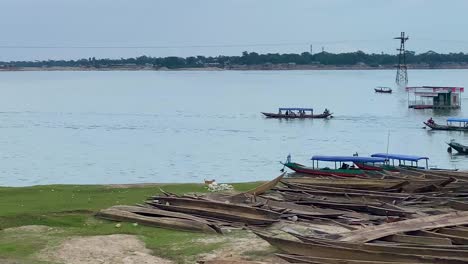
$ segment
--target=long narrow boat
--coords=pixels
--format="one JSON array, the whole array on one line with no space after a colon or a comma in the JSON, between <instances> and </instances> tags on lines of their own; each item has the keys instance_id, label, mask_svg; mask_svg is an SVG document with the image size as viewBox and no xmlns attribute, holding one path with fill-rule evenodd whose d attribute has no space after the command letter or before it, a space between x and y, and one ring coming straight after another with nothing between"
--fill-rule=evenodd
<instances>
[{"instance_id":1,"label":"long narrow boat","mask_svg":"<svg viewBox=\"0 0 468 264\"><path fill-rule=\"evenodd\" d=\"M392 89L388 87L377 87L373 89L376 91L374 92L379 93L392 93Z\"/></svg>"},{"instance_id":2,"label":"long narrow boat","mask_svg":"<svg viewBox=\"0 0 468 264\"><path fill-rule=\"evenodd\" d=\"M352 177L356 177L365 176L364 171L358 168L355 168L354 165L351 166L346 163L353 163L370 164L374 165L377 163L383 163L386 161L384 158L372 157L346 156L326 156L316 155L311 158L313 165L312 167L307 167L301 164L291 162L289 158L287 162L282 164L287 167L296 172L301 173L314 175L327 176ZM319 161L330 162L334 162L334 169L327 168L320 168L318 164Z\"/></svg>"},{"instance_id":3,"label":"long narrow boat","mask_svg":"<svg viewBox=\"0 0 468 264\"><path fill-rule=\"evenodd\" d=\"M400 246L384 245L380 244L364 243L355 243L343 242L325 239L306 237L292 234L301 240L306 243L315 244L327 245L332 246L342 247L352 249L364 250L387 253L405 254L412 255L417 255L437 257L449 257L453 258L462 259L468 261L468 251L464 250L456 249L443 249L423 247Z\"/></svg>"},{"instance_id":4,"label":"long narrow boat","mask_svg":"<svg viewBox=\"0 0 468 264\"><path fill-rule=\"evenodd\" d=\"M441 263L452 264L465 263L467 261L448 257L420 256L415 251L414 255L392 253L380 252L358 249L353 249L336 246L305 243L274 237L256 232L253 232L258 236L279 249L290 254L295 254L305 256L309 256L321 258L333 258L343 260L370 261L387 261L399 263L399 262L408 263Z\"/></svg>"},{"instance_id":5,"label":"long narrow boat","mask_svg":"<svg viewBox=\"0 0 468 264\"><path fill-rule=\"evenodd\" d=\"M262 112L262 114L269 118L276 118L297 119L312 119L310 118L321 119L330 117L333 115L326 108L323 113L319 114L314 114L312 108L279 108L277 113Z\"/></svg>"},{"instance_id":6,"label":"long narrow boat","mask_svg":"<svg viewBox=\"0 0 468 264\"><path fill-rule=\"evenodd\" d=\"M433 130L437 130L456 131L468 131L468 118L448 118L447 121L447 125L444 125L438 124L432 120L432 118L427 121L422 123L426 124L425 125ZM453 125L455 124L453 123L457 124L459 125Z\"/></svg>"},{"instance_id":7,"label":"long narrow boat","mask_svg":"<svg viewBox=\"0 0 468 264\"><path fill-rule=\"evenodd\" d=\"M286 162L288 163L282 163L284 166L296 172L301 173L320 176L327 176L350 177L360 177L364 176L364 172L362 170L356 169L333 169L323 168L321 169L312 167L308 167L298 163L290 162Z\"/></svg>"},{"instance_id":8,"label":"long narrow boat","mask_svg":"<svg viewBox=\"0 0 468 264\"><path fill-rule=\"evenodd\" d=\"M458 153L463 154L468 154L468 146L463 145L452 140L448 143L447 143L450 147L451 148L455 149Z\"/></svg>"}]
</instances>

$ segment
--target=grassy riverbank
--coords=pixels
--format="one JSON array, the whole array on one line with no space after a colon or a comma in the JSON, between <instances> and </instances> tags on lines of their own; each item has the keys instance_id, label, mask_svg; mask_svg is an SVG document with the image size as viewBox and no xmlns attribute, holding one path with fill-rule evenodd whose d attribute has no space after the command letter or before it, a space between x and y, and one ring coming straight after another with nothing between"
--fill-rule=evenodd
<instances>
[{"instance_id":1,"label":"grassy riverbank","mask_svg":"<svg viewBox=\"0 0 468 264\"><path fill-rule=\"evenodd\" d=\"M70 237L118 234L130 234L137 235L155 255L171 259L177 262L184 262L188 257L209 252L221 246L223 242L215 239L213 243L190 243L191 241L211 237L204 234L183 232L140 226L135 226L130 223L122 223L121 227L116 227L116 223L94 218L94 213L101 209L120 204L130 205L144 201L147 197L160 193L159 188L172 193L207 192L203 184L163 184L161 185L117 185L113 186L91 185L55 185L24 187L0 187L0 228L5 230L0 231L0 262L23 263L37 263L37 253L47 247L52 247ZM239 183L233 185L236 191L245 191L256 186L260 183ZM46 232L27 232L20 227L36 225L48 227Z\"/></svg>"}]
</instances>

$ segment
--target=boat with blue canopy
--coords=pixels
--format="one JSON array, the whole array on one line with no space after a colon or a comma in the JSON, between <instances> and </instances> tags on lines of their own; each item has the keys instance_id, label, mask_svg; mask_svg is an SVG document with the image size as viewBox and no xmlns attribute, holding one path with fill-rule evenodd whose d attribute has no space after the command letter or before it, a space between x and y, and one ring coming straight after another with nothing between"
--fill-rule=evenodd
<instances>
[{"instance_id":1,"label":"boat with blue canopy","mask_svg":"<svg viewBox=\"0 0 468 264\"><path fill-rule=\"evenodd\" d=\"M428 162L429 158L424 156L409 155L401 154L397 154L379 153L375 153L377 154L372 154L371 157L374 157L383 158L389 161L391 161L392 165L395 166L395 161L398 161L398 166L403 166L418 167L418 162L424 159L426 164L425 168L428 169ZM405 162L410 162L410 165L409 165Z\"/></svg>"},{"instance_id":2,"label":"boat with blue canopy","mask_svg":"<svg viewBox=\"0 0 468 264\"><path fill-rule=\"evenodd\" d=\"M287 160L283 165L296 172L314 175L327 176L352 177L360 177L365 176L364 171L353 165L351 166L345 163L348 162L359 164L370 164L374 165L377 163L383 163L387 160L383 158L371 157L347 156L326 156L316 155L311 158L312 162L312 167L308 167L298 163L292 162L291 161L289 156ZM319 165L319 161L326 162L334 162L334 169L328 167L320 168Z\"/></svg>"},{"instance_id":3,"label":"boat with blue canopy","mask_svg":"<svg viewBox=\"0 0 468 264\"><path fill-rule=\"evenodd\" d=\"M430 118L430 119L423 123L425 124L425 125L433 130L439 130L460 131L468 131L468 118L463 118L453 117L447 119L447 124L445 125L438 124Z\"/></svg>"},{"instance_id":4,"label":"boat with blue canopy","mask_svg":"<svg viewBox=\"0 0 468 264\"><path fill-rule=\"evenodd\" d=\"M278 113L274 113L262 112L262 114L269 118L288 118L286 119L293 118L297 118L301 119L310 118L327 118L332 116L332 113L327 109L325 109L323 113L319 114L314 114L314 112L313 108L301 108L293 107L291 108L280 108L278 109Z\"/></svg>"}]
</instances>

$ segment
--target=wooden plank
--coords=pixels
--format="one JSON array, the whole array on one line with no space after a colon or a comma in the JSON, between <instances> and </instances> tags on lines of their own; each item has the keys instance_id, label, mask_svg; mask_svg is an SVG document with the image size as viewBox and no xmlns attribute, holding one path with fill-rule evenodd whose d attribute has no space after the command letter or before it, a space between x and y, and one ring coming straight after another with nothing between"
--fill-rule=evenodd
<instances>
[{"instance_id":1,"label":"wooden plank","mask_svg":"<svg viewBox=\"0 0 468 264\"><path fill-rule=\"evenodd\" d=\"M412 264L409 262L402 262L382 261L377 261L347 260L332 258L323 258L307 256L296 255L284 254L275 254L276 256L289 262L290 263L297 263L320 264L374 264Z\"/></svg>"},{"instance_id":2,"label":"wooden plank","mask_svg":"<svg viewBox=\"0 0 468 264\"><path fill-rule=\"evenodd\" d=\"M468 251L464 250L454 249L448 249L428 248L422 247L400 246L383 245L367 243L356 243L344 242L314 238L307 237L297 236L298 238L307 243L316 244L316 243L320 244L346 248L379 252L412 255L428 256L439 257L449 257L451 258L462 259L468 262Z\"/></svg>"},{"instance_id":3,"label":"wooden plank","mask_svg":"<svg viewBox=\"0 0 468 264\"><path fill-rule=\"evenodd\" d=\"M354 231L352 231L342 234L342 237L338 240L348 242L367 242L394 234L425 229L432 229L459 225L468 224L468 212L464 211L451 212L452 213L422 217L390 223L373 226Z\"/></svg>"},{"instance_id":4,"label":"wooden plank","mask_svg":"<svg viewBox=\"0 0 468 264\"><path fill-rule=\"evenodd\" d=\"M423 230L420 230L413 233L420 236L436 237L441 238L446 238L451 239L452 243L458 245L468 245L468 238L461 237L452 235L436 233L436 232L427 231Z\"/></svg>"},{"instance_id":5,"label":"wooden plank","mask_svg":"<svg viewBox=\"0 0 468 264\"><path fill-rule=\"evenodd\" d=\"M460 237L468 238L468 230L462 229L455 227L453 228L441 228L436 230L437 233L443 234L452 235Z\"/></svg>"},{"instance_id":6,"label":"wooden plank","mask_svg":"<svg viewBox=\"0 0 468 264\"><path fill-rule=\"evenodd\" d=\"M396 235L392 235L385 237L381 238L380 240L391 242L400 243L410 244L421 245L435 245L439 246L444 245L448 246L452 244L451 240L446 238L425 237L423 236L414 236L408 235L394 234Z\"/></svg>"},{"instance_id":7,"label":"wooden plank","mask_svg":"<svg viewBox=\"0 0 468 264\"><path fill-rule=\"evenodd\" d=\"M376 252L364 250L350 249L341 247L337 247L315 244L311 244L305 243L273 237L255 232L260 237L264 239L272 245L287 253L308 256L323 258L334 258L342 260L369 261L382 261L416 263L427 263L466 264L466 261L457 259L426 256L411 255L388 253Z\"/></svg>"},{"instance_id":8,"label":"wooden plank","mask_svg":"<svg viewBox=\"0 0 468 264\"><path fill-rule=\"evenodd\" d=\"M105 209L98 212L96 216L103 219L117 221L123 221L142 224L144 225L178 230L191 231L205 232L210 233L217 233L217 230L204 223L192 220L187 219L183 219L168 217L152 217L144 216L129 212L115 209Z\"/></svg>"}]
</instances>

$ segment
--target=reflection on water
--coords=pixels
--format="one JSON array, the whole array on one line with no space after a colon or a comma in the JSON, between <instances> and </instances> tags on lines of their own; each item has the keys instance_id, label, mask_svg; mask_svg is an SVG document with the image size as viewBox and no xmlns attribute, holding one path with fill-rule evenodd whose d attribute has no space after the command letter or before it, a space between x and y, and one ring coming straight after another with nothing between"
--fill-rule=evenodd
<instances>
[{"instance_id":1,"label":"reflection on water","mask_svg":"<svg viewBox=\"0 0 468 264\"><path fill-rule=\"evenodd\" d=\"M278 175L281 166L278 162L291 152L294 161L308 165L313 154L348 155L357 152L362 155L386 151L388 133L390 133L389 152L430 156L430 164L440 167L468 169L467 156L447 153L447 143L451 138L468 145L468 133L458 132L431 131L423 128L422 122L432 116L436 122L443 122L447 116L468 116L467 95L462 95L462 110L452 111L413 110L407 108L407 95L404 89L393 88L394 94L377 94L372 90L376 86L391 86L394 79L394 71L293 71L243 72L227 71L223 72L13 72L0 74L0 129L2 133L0 140L0 185L26 185L56 183L200 182L205 178L214 178L221 182L264 180ZM415 70L410 72L410 85L468 86L468 70ZM280 107L313 107L318 114L328 107L335 115L331 120L280 120L263 118L261 111L276 111Z\"/></svg>"}]
</instances>

